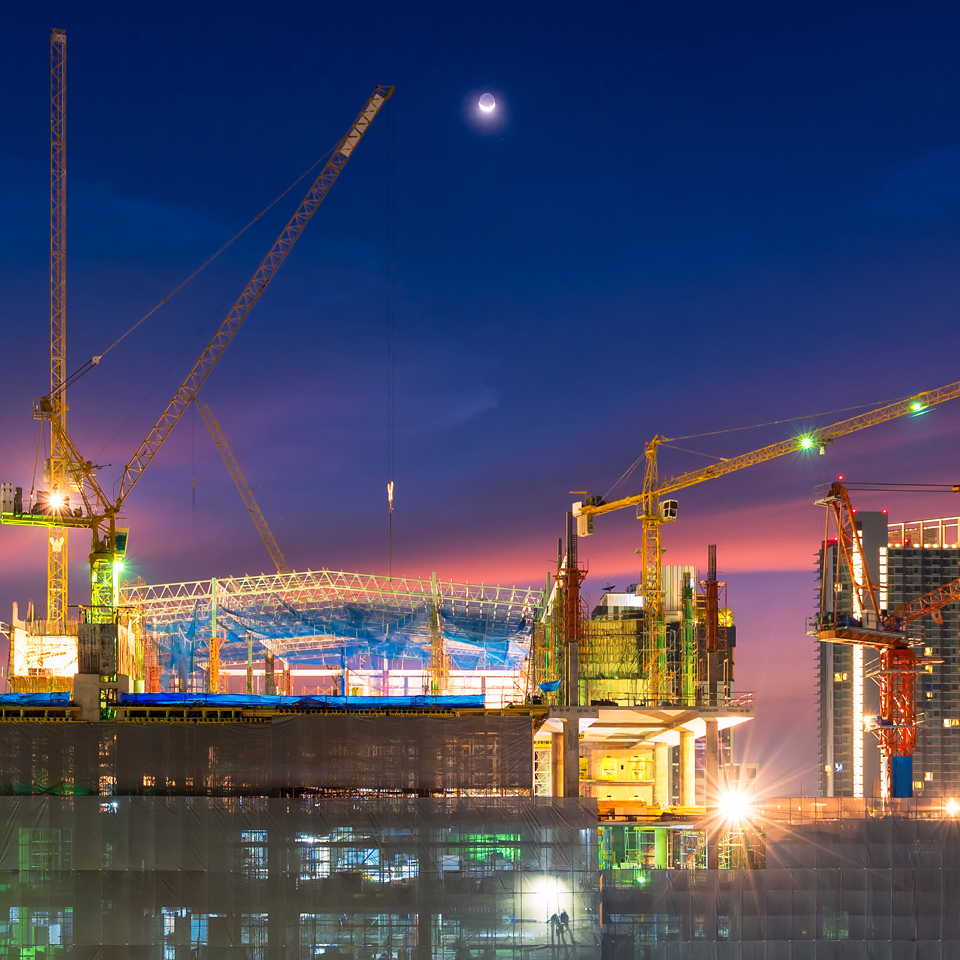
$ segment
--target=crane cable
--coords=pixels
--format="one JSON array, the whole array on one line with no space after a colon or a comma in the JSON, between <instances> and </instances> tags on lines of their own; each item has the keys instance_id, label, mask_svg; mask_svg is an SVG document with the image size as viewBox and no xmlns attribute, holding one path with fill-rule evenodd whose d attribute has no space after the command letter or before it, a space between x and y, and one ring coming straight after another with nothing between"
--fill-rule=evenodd
<instances>
[{"instance_id":1,"label":"crane cable","mask_svg":"<svg viewBox=\"0 0 960 960\"><path fill-rule=\"evenodd\" d=\"M387 387L386 394L387 442L388 546L388 575L392 580L394 487L395 457L395 285L395 209L396 205L395 160L395 97L392 97L389 106L388 150L387 155L387 348Z\"/></svg>"},{"instance_id":2,"label":"crane cable","mask_svg":"<svg viewBox=\"0 0 960 960\"><path fill-rule=\"evenodd\" d=\"M63 392L100 363L103 358L198 275L268 212L294 188L322 163L326 161L333 152L332 148L317 160L238 232L200 266L111 344L98 355L93 356L68 376L60 386L48 396L52 397Z\"/></svg>"}]
</instances>

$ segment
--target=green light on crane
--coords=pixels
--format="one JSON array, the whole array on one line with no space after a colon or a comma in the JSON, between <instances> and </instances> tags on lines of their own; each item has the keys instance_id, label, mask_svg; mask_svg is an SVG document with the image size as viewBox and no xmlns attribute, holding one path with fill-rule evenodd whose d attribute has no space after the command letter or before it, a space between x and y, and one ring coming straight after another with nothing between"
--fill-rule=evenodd
<instances>
[{"instance_id":1,"label":"green light on crane","mask_svg":"<svg viewBox=\"0 0 960 960\"><path fill-rule=\"evenodd\" d=\"M804 436L800 438L800 445L802 449L807 450L812 448L814 444L813 438L809 436Z\"/></svg>"}]
</instances>

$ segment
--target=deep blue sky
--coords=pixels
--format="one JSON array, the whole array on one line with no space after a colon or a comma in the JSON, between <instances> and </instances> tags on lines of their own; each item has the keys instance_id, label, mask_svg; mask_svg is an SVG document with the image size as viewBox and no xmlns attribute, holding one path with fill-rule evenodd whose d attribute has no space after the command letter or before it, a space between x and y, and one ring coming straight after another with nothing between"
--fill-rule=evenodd
<instances>
[{"instance_id":1,"label":"deep blue sky","mask_svg":"<svg viewBox=\"0 0 960 960\"><path fill-rule=\"evenodd\" d=\"M954 4L411 5L380 8L240 3L35 4L6 9L0 45L4 122L0 146L0 309L6 361L0 384L2 478L29 488L36 440L29 401L47 389L48 43L51 25L68 30L68 344L71 368L104 349L343 135L377 81L396 84L397 404L395 570L503 582L543 580L574 488L605 493L656 432L676 437L885 401L958 379L955 330L960 250L960 9ZM293 565L383 571L386 566L386 240L387 122L377 122L202 392L263 492L262 505ZM666 562L700 562L715 541L739 616L741 685L761 690L756 753L773 770L777 728L812 716L812 647L801 622L812 605L811 563L823 522L810 490L838 472L873 480L955 481L959 406L841 440L826 456L774 462L681 495L681 522L665 532ZM198 354L236 289L298 201L299 189L118 348L70 394L70 428L79 446L113 481ZM202 424L186 417L129 500L131 564L151 583L268 570L270 562ZM592 568L588 589L636 579L637 524L626 512L597 521L598 534L580 548ZM0 534L0 619L12 600L43 599L43 537L7 527ZM681 442L681 446L721 456L751 449L800 429L790 424ZM895 518L960 514L954 500L884 502ZM503 120L496 130L473 123L469 107L484 89L497 94ZM798 780L815 761L810 727L791 748ZM710 462L681 452L663 451L663 475ZM74 598L81 599L86 542L73 537ZM197 476L197 509L191 510L190 475Z\"/></svg>"}]
</instances>

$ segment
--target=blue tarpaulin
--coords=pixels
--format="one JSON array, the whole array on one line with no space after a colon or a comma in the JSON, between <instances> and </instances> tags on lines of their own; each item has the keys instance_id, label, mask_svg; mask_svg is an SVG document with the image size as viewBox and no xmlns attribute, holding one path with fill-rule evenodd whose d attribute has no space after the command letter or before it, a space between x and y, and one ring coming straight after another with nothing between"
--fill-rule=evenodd
<instances>
[{"instance_id":1,"label":"blue tarpaulin","mask_svg":"<svg viewBox=\"0 0 960 960\"><path fill-rule=\"evenodd\" d=\"M31 706L68 706L71 702L71 694L68 690L60 692L28 693L12 693L0 695L0 706L8 705Z\"/></svg>"},{"instance_id":2,"label":"blue tarpaulin","mask_svg":"<svg viewBox=\"0 0 960 960\"><path fill-rule=\"evenodd\" d=\"M419 695L415 696L323 696L319 695L287 696L220 694L148 693L124 694L120 693L119 706L241 707L245 708L270 707L290 707L354 709L360 710L394 708L426 709L431 708L484 708L484 695L440 696ZM68 703L70 694L65 694Z\"/></svg>"}]
</instances>

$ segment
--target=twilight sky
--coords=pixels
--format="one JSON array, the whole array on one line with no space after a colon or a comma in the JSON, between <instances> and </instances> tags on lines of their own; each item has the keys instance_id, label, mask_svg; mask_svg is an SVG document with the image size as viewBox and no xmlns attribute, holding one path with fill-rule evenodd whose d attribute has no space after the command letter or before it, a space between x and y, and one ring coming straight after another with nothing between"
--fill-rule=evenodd
<instances>
[{"instance_id":1,"label":"twilight sky","mask_svg":"<svg viewBox=\"0 0 960 960\"><path fill-rule=\"evenodd\" d=\"M396 84L396 456L395 571L497 582L543 582L574 491L634 493L640 473L611 490L654 433L679 438L791 418L791 423L677 441L697 454L663 450L662 477L851 415L845 408L878 404L958 379L954 317L960 293L960 8L950 3L610 4L408 4L380 9L237 0L229 3L43 3L7 8L0 37L4 124L0 145L0 318L6 362L0 384L0 479L30 488L37 438L29 403L48 388L48 111L49 27L68 30L68 346L71 370L103 350L339 140L377 82ZM387 123L381 115L202 391L241 459L292 566L386 572ZM679 523L665 529L666 563L705 562L707 543L716 543L739 625L738 686L758 691L757 723L740 744L765 768L770 793L811 790L816 774L812 642L802 630L813 603L813 558L824 523L811 489L839 473L862 480L957 482L958 404L842 439L823 456L785 458L682 492ZM84 378L70 394L70 432L110 488L305 190L300 186ZM131 568L152 583L267 571L271 562L200 419L187 414L128 501ZM580 546L591 572L587 593L637 580L638 522L627 512L597 519L597 535ZM44 602L44 536L6 526L0 532L0 619L14 600ZM863 509L889 508L893 520L960 514L955 498L859 495ZM87 540L72 537L73 600L83 600ZM498 97L498 124L479 124L470 107L484 90Z\"/></svg>"}]
</instances>

